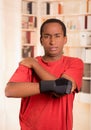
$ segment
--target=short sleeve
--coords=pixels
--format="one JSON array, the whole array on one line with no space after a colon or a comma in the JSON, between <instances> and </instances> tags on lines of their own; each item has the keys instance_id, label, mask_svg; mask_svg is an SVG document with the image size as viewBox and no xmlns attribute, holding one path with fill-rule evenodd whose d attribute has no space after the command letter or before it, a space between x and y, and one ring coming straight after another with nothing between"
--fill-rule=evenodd
<instances>
[{"instance_id":1,"label":"short sleeve","mask_svg":"<svg viewBox=\"0 0 91 130\"><path fill-rule=\"evenodd\" d=\"M82 79L83 75L84 65L82 60L78 58L74 58L70 63L70 65L68 69L66 69L65 74L68 75L73 78L77 85L77 91L79 91L82 85Z\"/></svg>"},{"instance_id":2,"label":"short sleeve","mask_svg":"<svg viewBox=\"0 0 91 130\"><path fill-rule=\"evenodd\" d=\"M9 82L28 82L32 80L32 70L29 68L25 66L21 65L19 65L19 66L14 73L10 79Z\"/></svg>"}]
</instances>

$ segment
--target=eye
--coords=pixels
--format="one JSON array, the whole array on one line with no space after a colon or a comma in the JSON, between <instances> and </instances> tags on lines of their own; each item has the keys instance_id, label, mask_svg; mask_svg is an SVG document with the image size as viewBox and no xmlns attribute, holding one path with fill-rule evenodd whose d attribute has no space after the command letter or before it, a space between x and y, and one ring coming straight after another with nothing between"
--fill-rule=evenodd
<instances>
[{"instance_id":1,"label":"eye","mask_svg":"<svg viewBox=\"0 0 91 130\"><path fill-rule=\"evenodd\" d=\"M62 36L60 34L56 34L56 35L54 36L58 38Z\"/></svg>"},{"instance_id":2,"label":"eye","mask_svg":"<svg viewBox=\"0 0 91 130\"><path fill-rule=\"evenodd\" d=\"M50 37L50 35L43 35L44 40L45 39L49 39Z\"/></svg>"},{"instance_id":3,"label":"eye","mask_svg":"<svg viewBox=\"0 0 91 130\"><path fill-rule=\"evenodd\" d=\"M58 37L62 37L59 35L55 36Z\"/></svg>"}]
</instances>

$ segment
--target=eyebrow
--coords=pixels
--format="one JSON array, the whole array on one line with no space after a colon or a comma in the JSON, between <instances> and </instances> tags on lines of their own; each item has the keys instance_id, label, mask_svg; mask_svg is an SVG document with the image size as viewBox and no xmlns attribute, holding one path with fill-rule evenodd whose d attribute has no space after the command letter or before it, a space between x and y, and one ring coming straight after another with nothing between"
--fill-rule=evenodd
<instances>
[{"instance_id":1,"label":"eyebrow","mask_svg":"<svg viewBox=\"0 0 91 130\"><path fill-rule=\"evenodd\" d=\"M54 33L56 34L52 34L55 35L61 35L63 33ZM42 35L47 35L51 36L51 34L46 33Z\"/></svg>"}]
</instances>

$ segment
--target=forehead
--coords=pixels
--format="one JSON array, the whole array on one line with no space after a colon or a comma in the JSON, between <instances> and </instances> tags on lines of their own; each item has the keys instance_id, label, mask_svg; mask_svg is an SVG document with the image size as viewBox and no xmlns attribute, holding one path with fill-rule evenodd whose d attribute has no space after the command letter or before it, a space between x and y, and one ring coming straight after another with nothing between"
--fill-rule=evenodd
<instances>
[{"instance_id":1,"label":"forehead","mask_svg":"<svg viewBox=\"0 0 91 130\"><path fill-rule=\"evenodd\" d=\"M60 33L61 32L62 33L63 32L62 27L59 23L53 22L55 23L48 23L44 25L43 29L43 33L48 33L46 32L51 33Z\"/></svg>"}]
</instances>

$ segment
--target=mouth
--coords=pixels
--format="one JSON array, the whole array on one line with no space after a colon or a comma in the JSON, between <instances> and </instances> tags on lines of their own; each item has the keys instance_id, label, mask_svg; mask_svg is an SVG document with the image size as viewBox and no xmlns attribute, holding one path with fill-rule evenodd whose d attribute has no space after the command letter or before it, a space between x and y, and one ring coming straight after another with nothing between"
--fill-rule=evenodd
<instances>
[{"instance_id":1,"label":"mouth","mask_svg":"<svg viewBox=\"0 0 91 130\"><path fill-rule=\"evenodd\" d=\"M56 51L57 49L57 47L50 47L50 51Z\"/></svg>"}]
</instances>

